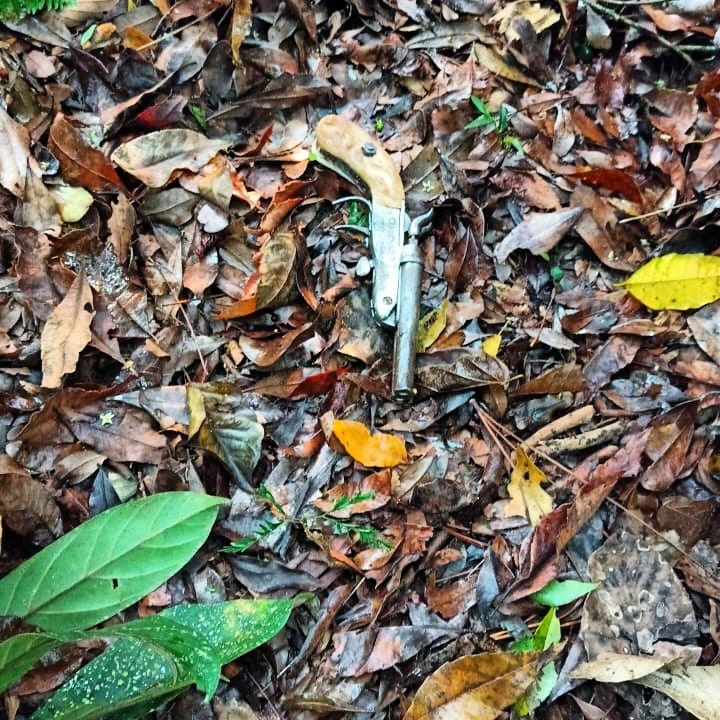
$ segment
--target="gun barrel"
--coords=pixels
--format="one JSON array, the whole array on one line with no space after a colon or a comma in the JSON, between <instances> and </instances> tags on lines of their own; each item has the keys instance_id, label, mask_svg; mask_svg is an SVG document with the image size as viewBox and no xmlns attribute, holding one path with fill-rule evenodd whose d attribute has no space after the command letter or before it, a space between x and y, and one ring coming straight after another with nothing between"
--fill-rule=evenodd
<instances>
[{"instance_id":1,"label":"gun barrel","mask_svg":"<svg viewBox=\"0 0 720 720\"><path fill-rule=\"evenodd\" d=\"M411 236L411 241L403 246L400 263L400 272L393 363L392 392L395 400L400 403L410 403L415 395L414 387L417 333L419 314L420 295L423 267L423 258L419 247L415 238Z\"/></svg>"}]
</instances>

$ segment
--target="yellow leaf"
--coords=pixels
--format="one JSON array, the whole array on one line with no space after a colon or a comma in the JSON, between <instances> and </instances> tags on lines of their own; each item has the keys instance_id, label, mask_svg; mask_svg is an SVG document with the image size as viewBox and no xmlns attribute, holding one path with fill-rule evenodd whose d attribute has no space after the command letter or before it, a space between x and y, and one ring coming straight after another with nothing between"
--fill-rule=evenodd
<instances>
[{"instance_id":1,"label":"yellow leaf","mask_svg":"<svg viewBox=\"0 0 720 720\"><path fill-rule=\"evenodd\" d=\"M419 689L403 720L493 720L518 699L537 677L539 668L549 655L535 652L521 653L495 652L487 652L476 655L468 655L443 665L425 680Z\"/></svg>"},{"instance_id":2,"label":"yellow leaf","mask_svg":"<svg viewBox=\"0 0 720 720\"><path fill-rule=\"evenodd\" d=\"M681 310L698 308L720 298L720 257L700 254L681 254L671 253L651 260L639 269L622 284L634 297L651 309L676 309Z\"/></svg>"},{"instance_id":3,"label":"yellow leaf","mask_svg":"<svg viewBox=\"0 0 720 720\"><path fill-rule=\"evenodd\" d=\"M496 357L500 347L502 335L498 333L490 336L485 339L482 343L482 348L485 353L490 356L494 358Z\"/></svg>"},{"instance_id":4,"label":"yellow leaf","mask_svg":"<svg viewBox=\"0 0 720 720\"><path fill-rule=\"evenodd\" d=\"M192 384L188 384L186 394L186 401L189 418L188 437L193 437L200 429L206 419L206 413L203 395L200 389L196 386Z\"/></svg>"},{"instance_id":5,"label":"yellow leaf","mask_svg":"<svg viewBox=\"0 0 720 720\"><path fill-rule=\"evenodd\" d=\"M505 506L504 512L506 516L521 515L527 517L533 527L537 525L541 518L552 511L552 497L541 488L541 483L546 480L546 476L530 459L522 448L518 448L515 452L515 459L510 481L507 487L511 500Z\"/></svg>"},{"instance_id":6,"label":"yellow leaf","mask_svg":"<svg viewBox=\"0 0 720 720\"><path fill-rule=\"evenodd\" d=\"M417 350L422 353L429 348L437 339L446 327L447 321L448 299L446 298L439 307L434 309L422 317L418 323L417 344Z\"/></svg>"},{"instance_id":7,"label":"yellow leaf","mask_svg":"<svg viewBox=\"0 0 720 720\"><path fill-rule=\"evenodd\" d=\"M93 197L88 191L81 187L74 187L62 184L51 189L50 191L57 204L63 221L68 223L77 222L85 215L94 201Z\"/></svg>"},{"instance_id":8,"label":"yellow leaf","mask_svg":"<svg viewBox=\"0 0 720 720\"><path fill-rule=\"evenodd\" d=\"M366 467L393 467L399 464L407 462L407 453L403 440L395 436L383 433L371 434L368 428L360 422L345 420L333 420L332 432L351 457Z\"/></svg>"},{"instance_id":9,"label":"yellow leaf","mask_svg":"<svg viewBox=\"0 0 720 720\"><path fill-rule=\"evenodd\" d=\"M496 52L492 49L477 42L475 46L475 54L480 64L495 74L506 79L535 87L540 87L538 82L521 71L517 68L510 65Z\"/></svg>"}]
</instances>

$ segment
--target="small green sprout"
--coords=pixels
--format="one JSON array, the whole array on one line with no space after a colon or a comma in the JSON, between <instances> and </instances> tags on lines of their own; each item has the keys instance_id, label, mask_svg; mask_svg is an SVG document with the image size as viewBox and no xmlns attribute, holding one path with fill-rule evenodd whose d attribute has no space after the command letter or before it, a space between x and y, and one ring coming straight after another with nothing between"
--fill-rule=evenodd
<instances>
[{"instance_id":1,"label":"small green sprout","mask_svg":"<svg viewBox=\"0 0 720 720\"><path fill-rule=\"evenodd\" d=\"M194 104L188 105L188 110L202 130L205 131L207 127L207 122L204 110L201 106Z\"/></svg>"},{"instance_id":2,"label":"small green sprout","mask_svg":"<svg viewBox=\"0 0 720 720\"><path fill-rule=\"evenodd\" d=\"M503 149L513 149L519 156L523 154L522 144L518 138L508 133L510 122L510 115L506 106L503 104L498 112L492 112L483 100L472 95L470 100L479 114L477 117L465 126L466 131L482 127L492 126L499 138Z\"/></svg>"}]
</instances>

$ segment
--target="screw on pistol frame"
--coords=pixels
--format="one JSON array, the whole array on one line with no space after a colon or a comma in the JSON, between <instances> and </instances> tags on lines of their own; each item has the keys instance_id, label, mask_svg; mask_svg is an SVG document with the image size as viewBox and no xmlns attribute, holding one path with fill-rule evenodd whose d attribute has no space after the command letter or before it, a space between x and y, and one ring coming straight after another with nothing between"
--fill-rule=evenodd
<instances>
[{"instance_id":1,"label":"screw on pistol frame","mask_svg":"<svg viewBox=\"0 0 720 720\"><path fill-rule=\"evenodd\" d=\"M374 144L370 143L364 143L361 147L362 154L366 157L371 157L375 156L377 152L377 148Z\"/></svg>"}]
</instances>

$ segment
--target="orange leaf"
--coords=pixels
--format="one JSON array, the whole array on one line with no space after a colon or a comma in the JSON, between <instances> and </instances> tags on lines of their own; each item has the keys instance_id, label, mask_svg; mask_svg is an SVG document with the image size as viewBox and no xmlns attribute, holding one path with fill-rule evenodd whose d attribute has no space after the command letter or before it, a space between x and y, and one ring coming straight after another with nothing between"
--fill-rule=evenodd
<instances>
[{"instance_id":1,"label":"orange leaf","mask_svg":"<svg viewBox=\"0 0 720 720\"><path fill-rule=\"evenodd\" d=\"M393 467L399 464L407 462L407 454L404 441L396 436L382 433L371 434L368 428L360 422L345 420L333 420L332 432L350 456L366 467Z\"/></svg>"}]
</instances>

